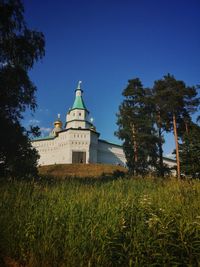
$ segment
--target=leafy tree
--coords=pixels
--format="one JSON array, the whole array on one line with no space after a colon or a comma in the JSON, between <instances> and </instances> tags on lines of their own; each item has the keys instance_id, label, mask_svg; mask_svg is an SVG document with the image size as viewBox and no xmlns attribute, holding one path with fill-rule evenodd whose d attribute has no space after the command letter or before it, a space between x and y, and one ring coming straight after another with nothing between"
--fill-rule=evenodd
<instances>
[{"instance_id":1,"label":"leafy tree","mask_svg":"<svg viewBox=\"0 0 200 267\"><path fill-rule=\"evenodd\" d=\"M178 179L180 176L180 163L179 154L178 137L178 133L177 128L182 129L184 124L187 132L187 126L189 121L191 121L191 113L195 112L197 107L199 104L199 99L197 96L197 92L194 86L190 87L186 85L183 81L176 80L173 75L167 74L163 79L159 80L154 83L154 90L155 100L157 104L160 118L164 126L164 130L169 130L173 129L176 147L177 172ZM182 136L183 130L179 131L179 136Z\"/></svg>"},{"instance_id":2,"label":"leafy tree","mask_svg":"<svg viewBox=\"0 0 200 267\"><path fill-rule=\"evenodd\" d=\"M35 62L42 58L44 55L44 35L40 32L35 31L28 29L24 20L24 8L20 0L0 0L0 123L1 127L0 136L0 170L5 175L21 175L25 176L35 172L36 170L36 163L38 156L35 149L32 149L29 138L29 134L36 132L37 129L32 128L29 132L21 126L21 121L23 118L23 112L28 108L33 111L36 109L36 101L35 96L36 88L29 77L28 72L33 66Z\"/></svg>"},{"instance_id":3,"label":"leafy tree","mask_svg":"<svg viewBox=\"0 0 200 267\"><path fill-rule=\"evenodd\" d=\"M118 119L117 120L118 130L116 133L117 136L124 141L123 146L128 166L130 171L136 174L144 174L148 171L153 169L157 167L157 144L156 146L157 139L154 127L154 124L151 107L150 97L149 96L151 90L144 88L140 80L137 78L128 81L128 86L124 90L122 94L125 98L119 108L119 112L117 115Z\"/></svg>"},{"instance_id":4,"label":"leafy tree","mask_svg":"<svg viewBox=\"0 0 200 267\"><path fill-rule=\"evenodd\" d=\"M183 135L182 142L183 143L179 144L180 150L180 152L181 172L188 176L189 175L193 177L193 178L200 177L200 128L197 124L191 123L187 132Z\"/></svg>"}]
</instances>

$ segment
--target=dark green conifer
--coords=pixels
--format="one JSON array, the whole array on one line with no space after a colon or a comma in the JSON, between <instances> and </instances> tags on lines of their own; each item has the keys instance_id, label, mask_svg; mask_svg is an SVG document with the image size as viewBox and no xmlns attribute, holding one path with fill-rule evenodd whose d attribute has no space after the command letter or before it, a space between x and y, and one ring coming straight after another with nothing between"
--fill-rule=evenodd
<instances>
[{"instance_id":1,"label":"dark green conifer","mask_svg":"<svg viewBox=\"0 0 200 267\"><path fill-rule=\"evenodd\" d=\"M173 129L174 136L175 140L176 149L177 171L177 175L180 179L181 171L180 167L179 150L178 137L182 137L183 131L183 124L187 132L187 126L189 121L191 121L191 114L196 111L199 104L199 99L197 96L197 89L193 86L189 87L182 81L174 79L176 78L172 75L169 74L165 76L164 75L163 79L156 81L154 85L154 90L155 102L158 107L158 109L164 130L170 131ZM182 130L178 131L178 129L182 129Z\"/></svg>"},{"instance_id":2,"label":"dark green conifer","mask_svg":"<svg viewBox=\"0 0 200 267\"><path fill-rule=\"evenodd\" d=\"M183 143L179 144L180 154L181 169L181 173L187 175L185 176L190 176L193 178L200 178L200 128L197 124L193 123L191 123L188 127L188 132L189 133L185 132L182 137L182 142Z\"/></svg>"},{"instance_id":3,"label":"dark green conifer","mask_svg":"<svg viewBox=\"0 0 200 267\"><path fill-rule=\"evenodd\" d=\"M137 78L128 81L128 85L123 92L124 99L122 103L119 108L119 113L117 114L118 120L117 119L118 130L116 134L120 139L124 141L123 146L127 161L128 166L130 171L136 174L144 174L153 169L157 167L157 146L156 144L157 140L156 133L154 127L154 123L153 116L151 108L150 95L150 89L144 88L140 80Z\"/></svg>"}]
</instances>

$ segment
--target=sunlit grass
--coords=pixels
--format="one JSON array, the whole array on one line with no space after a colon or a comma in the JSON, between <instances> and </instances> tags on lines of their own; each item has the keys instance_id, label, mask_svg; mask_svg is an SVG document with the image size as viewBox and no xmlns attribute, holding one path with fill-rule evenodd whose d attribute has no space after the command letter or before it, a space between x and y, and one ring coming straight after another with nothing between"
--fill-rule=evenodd
<instances>
[{"instance_id":1,"label":"sunlit grass","mask_svg":"<svg viewBox=\"0 0 200 267\"><path fill-rule=\"evenodd\" d=\"M9 257L27 266L134 266L198 266L200 262L200 184L197 180L190 182L184 181L170 180L166 181L146 179L120 179L113 181L105 182L64 181L51 184L31 182L5 182L1 184L0 193L0 250L3 257Z\"/></svg>"}]
</instances>

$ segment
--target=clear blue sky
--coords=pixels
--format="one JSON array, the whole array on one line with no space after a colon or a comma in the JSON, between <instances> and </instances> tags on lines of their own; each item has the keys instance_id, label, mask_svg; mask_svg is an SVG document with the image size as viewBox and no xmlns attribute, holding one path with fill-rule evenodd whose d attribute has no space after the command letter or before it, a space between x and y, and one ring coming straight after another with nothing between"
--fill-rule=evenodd
<instances>
[{"instance_id":1,"label":"clear blue sky","mask_svg":"<svg viewBox=\"0 0 200 267\"><path fill-rule=\"evenodd\" d=\"M46 54L42 62L36 64L30 74L33 81L38 88L37 95L38 109L34 116L26 115L25 125L35 120L42 129L44 134L52 125L57 113L61 113L61 117L64 122L67 110L72 106L74 99L74 93L78 80L83 80L84 100L86 105L102 138L112 142L120 142L114 135L116 128L116 114L122 99L121 92L126 87L128 79L139 77L145 86L152 86L154 80L159 79L167 73L171 73L178 79L184 80L189 85L200 84L200 0L194 0L83 0L46 0L42 1L36 0L24 0L25 12L25 18L29 27L43 32L46 39ZM174 141L170 135L165 145L165 153L169 154L174 146Z\"/></svg>"}]
</instances>

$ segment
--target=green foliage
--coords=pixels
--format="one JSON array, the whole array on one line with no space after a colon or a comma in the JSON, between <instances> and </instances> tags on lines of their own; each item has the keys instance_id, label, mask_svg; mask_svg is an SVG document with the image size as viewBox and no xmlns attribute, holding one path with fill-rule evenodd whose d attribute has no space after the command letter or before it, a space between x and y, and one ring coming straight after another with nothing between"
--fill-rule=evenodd
<instances>
[{"instance_id":1,"label":"green foliage","mask_svg":"<svg viewBox=\"0 0 200 267\"><path fill-rule=\"evenodd\" d=\"M178 181L173 179L169 181L145 179L121 179L105 183L97 182L88 182L72 180L59 183L48 184L44 182L23 182L15 181L1 183L0 192L0 250L3 258L9 257L17 263L32 267L45 266L132 266L198 266L200 257L200 186L199 181Z\"/></svg>"},{"instance_id":2,"label":"green foliage","mask_svg":"<svg viewBox=\"0 0 200 267\"><path fill-rule=\"evenodd\" d=\"M200 101L199 97L197 97L197 91L198 87L191 86L187 86L183 81L176 79L173 75L167 74L162 79L155 81L153 89L155 102L157 107L155 108L160 112L161 120L161 124L165 131L169 131L173 129L173 114L175 115L179 128L182 124L183 126L187 120L191 120L191 114L194 113L199 105ZM179 131L179 132L181 136L181 131Z\"/></svg>"},{"instance_id":3,"label":"green foliage","mask_svg":"<svg viewBox=\"0 0 200 267\"><path fill-rule=\"evenodd\" d=\"M26 178L34 176L32 175L37 175L37 161L39 157L37 152L31 145L30 141L24 128L18 123L13 123L10 121L2 118L3 123L4 127L0 134L1 142L1 147L0 156L1 160L0 169L0 173L5 177Z\"/></svg>"},{"instance_id":4,"label":"green foliage","mask_svg":"<svg viewBox=\"0 0 200 267\"><path fill-rule=\"evenodd\" d=\"M182 173L188 176L192 176L193 178L200 177L200 127L197 125L193 123L194 124L190 124L188 133L184 133L182 140L183 142L179 145L180 149L180 153L181 169Z\"/></svg>"},{"instance_id":5,"label":"green foliage","mask_svg":"<svg viewBox=\"0 0 200 267\"><path fill-rule=\"evenodd\" d=\"M35 150L31 147L29 139L29 134L32 133L34 134L36 129L32 128L27 132L21 125L21 120L23 117L23 112L28 108L33 111L35 110L36 106L35 94L36 88L28 76L28 72L33 66L36 61L43 57L44 53L44 37L42 33L28 29L24 20L23 13L24 11L23 6L20 0L1 0L0 3L0 124L2 127L0 133L0 168L4 175L11 175L15 176L23 164L23 170L21 171L21 175L28 175L36 171L35 165L38 156Z\"/></svg>"},{"instance_id":6,"label":"green foliage","mask_svg":"<svg viewBox=\"0 0 200 267\"><path fill-rule=\"evenodd\" d=\"M187 86L183 81L177 80L173 75L167 74L162 79L155 81L153 89L153 100L155 107L155 111L158 118L156 123L158 128L159 136L159 140L158 144L159 148L160 168L162 176L165 174L162 172L163 166L162 135L164 131L168 132L173 130L176 146L177 166L177 170L178 176L180 175L179 158L178 140L178 136L181 137L184 133L188 123L192 120L191 117L191 113L195 112L199 104L199 99L197 96L197 87L191 86L192 87ZM178 127L178 134L175 132Z\"/></svg>"},{"instance_id":7,"label":"green foliage","mask_svg":"<svg viewBox=\"0 0 200 267\"><path fill-rule=\"evenodd\" d=\"M152 112L152 105L150 101L150 90L144 88L140 80L137 78L128 81L128 86L124 89L123 93L124 99L122 103L119 108L119 113L117 114L118 120L117 119L118 130L116 133L117 136L124 141L123 146L127 161L127 164L131 172L139 174L144 174L148 172L151 168L157 166L157 146L156 144L157 140L156 133L154 127L154 120Z\"/></svg>"},{"instance_id":8,"label":"green foliage","mask_svg":"<svg viewBox=\"0 0 200 267\"><path fill-rule=\"evenodd\" d=\"M155 81L154 85L152 89L144 88L141 82L138 78L129 80L127 86L123 92L124 99L122 103L119 107L119 112L117 115L117 120L118 130L115 134L124 142L123 146L129 170L134 173L143 175L150 171L153 171L162 177L169 172L169 168L163 163L163 143L165 142L163 133L173 131L176 145L177 169L177 174L180 179L180 166L179 155L178 138L183 138L185 131L187 133L188 125L192 124L191 114L197 111L200 101L200 99L197 94L198 86L187 86L183 81L177 80L173 75L167 74L162 79Z\"/></svg>"}]
</instances>

